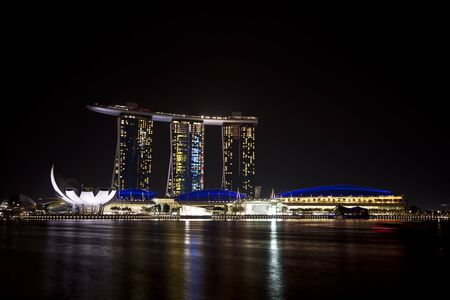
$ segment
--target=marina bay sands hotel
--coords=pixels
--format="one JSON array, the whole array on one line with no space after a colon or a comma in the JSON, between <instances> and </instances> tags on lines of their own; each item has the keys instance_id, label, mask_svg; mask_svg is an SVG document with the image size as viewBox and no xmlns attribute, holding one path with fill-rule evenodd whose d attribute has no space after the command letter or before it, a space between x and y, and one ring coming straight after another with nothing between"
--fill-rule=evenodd
<instances>
[{"instance_id":1,"label":"marina bay sands hotel","mask_svg":"<svg viewBox=\"0 0 450 300\"><path fill-rule=\"evenodd\" d=\"M255 172L255 128L258 122L256 117L237 114L225 117L209 116L201 116L156 112L143 108L133 103L127 103L127 105L111 105L107 106L96 104L87 107L92 111L117 117L117 144L115 162L112 183L116 190L135 189L151 190L152 146L153 122L170 122L170 152L169 167L166 191L166 196L175 196L204 189L205 125L221 126L222 132L223 169L222 180L222 189L237 191L245 193L249 199L255 196L254 180Z\"/></svg>"}]
</instances>

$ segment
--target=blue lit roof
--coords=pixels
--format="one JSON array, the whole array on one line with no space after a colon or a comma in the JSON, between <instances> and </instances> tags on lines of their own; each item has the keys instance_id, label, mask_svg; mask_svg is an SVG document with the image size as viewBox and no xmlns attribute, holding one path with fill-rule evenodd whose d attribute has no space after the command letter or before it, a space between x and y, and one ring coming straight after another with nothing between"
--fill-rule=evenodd
<instances>
[{"instance_id":1,"label":"blue lit roof","mask_svg":"<svg viewBox=\"0 0 450 300\"><path fill-rule=\"evenodd\" d=\"M333 185L331 186L325 186L306 188L284 192L277 195L279 197L298 197L321 196L374 196L393 195L390 190L383 190L364 187L353 186L349 185Z\"/></svg>"},{"instance_id":2,"label":"blue lit roof","mask_svg":"<svg viewBox=\"0 0 450 300\"><path fill-rule=\"evenodd\" d=\"M228 190L214 189L207 189L209 190L192 191L194 192L186 193L181 195L176 198L179 201L226 201L224 202L231 201L229 202L235 201L238 197L238 193L233 191ZM246 198L246 194L240 192L240 198L242 199Z\"/></svg>"},{"instance_id":3,"label":"blue lit roof","mask_svg":"<svg viewBox=\"0 0 450 300\"><path fill-rule=\"evenodd\" d=\"M139 201L150 200L156 197L156 192L140 189L126 189L124 190L120 190L117 195L117 199L120 200L134 200Z\"/></svg>"}]
</instances>

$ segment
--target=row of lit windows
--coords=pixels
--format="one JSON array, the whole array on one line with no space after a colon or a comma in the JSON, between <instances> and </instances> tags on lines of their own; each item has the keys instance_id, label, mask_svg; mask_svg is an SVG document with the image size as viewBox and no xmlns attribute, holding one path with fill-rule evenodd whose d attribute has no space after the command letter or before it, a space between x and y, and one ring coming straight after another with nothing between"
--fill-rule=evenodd
<instances>
[{"instance_id":1,"label":"row of lit windows","mask_svg":"<svg viewBox=\"0 0 450 300\"><path fill-rule=\"evenodd\" d=\"M188 133L193 131L200 134L203 139L204 133L204 127L202 123L173 121L173 130L179 137L183 136L187 137ZM246 173L253 174L255 173L250 169L254 169L254 143L249 141L247 145L247 136L254 139L254 127L250 126L240 126L244 131L242 136L246 137L244 141L244 145L247 151L253 151L250 157L244 151L243 158L248 159L249 157L250 161L245 167L246 169ZM141 144L149 144L151 143L152 123L139 120L140 127L147 130L147 131L140 132ZM203 173L203 142L197 142L197 147L201 148L202 152L198 154L200 157L191 161L193 167L198 169L199 173ZM174 151L175 160L186 163L187 157L182 155L176 155L176 153L185 152L187 145L179 145L178 151ZM237 126L224 126L225 135L233 136L239 133L239 125ZM186 171L182 166L175 167L176 173ZM149 147L149 151L141 152L141 158L151 151ZM226 146L232 146L232 138L229 142L225 142ZM131 124L126 120L122 120L122 124L127 125ZM126 130L122 130L120 134L126 137ZM143 168L150 168L150 164L143 164ZM233 158L233 152L229 151L231 161ZM121 144L121 148L126 145ZM130 119L135 118L132 115ZM122 160L126 158L121 156ZM148 158L152 158L150 154ZM202 181L203 177L199 180Z\"/></svg>"},{"instance_id":2,"label":"row of lit windows","mask_svg":"<svg viewBox=\"0 0 450 300\"><path fill-rule=\"evenodd\" d=\"M384 198L360 197L339 198L335 197L312 198L308 197L290 198L282 198L283 202L288 202L309 203L364 203L368 204L372 203L376 204L376 203L380 204L387 203L402 203L403 201L402 196L394 196L396 197Z\"/></svg>"},{"instance_id":3,"label":"row of lit windows","mask_svg":"<svg viewBox=\"0 0 450 300\"><path fill-rule=\"evenodd\" d=\"M137 166L136 172L132 172L136 175L126 175L129 176L136 176L135 180L138 187L146 189L149 189L151 169L152 149L151 149L153 121L145 117L130 115L124 115L120 117L120 122L119 159L116 160L115 167L115 175L114 183L117 188L123 189L126 185L126 180L133 180L130 178L125 178L124 174L129 170ZM133 158L134 162L130 162L128 156L130 149L134 148L137 145L138 154ZM131 163L130 167L126 164ZM118 185L120 180L120 188Z\"/></svg>"},{"instance_id":4,"label":"row of lit windows","mask_svg":"<svg viewBox=\"0 0 450 300\"><path fill-rule=\"evenodd\" d=\"M239 178L249 177L254 175L255 163L254 156L255 158L255 127L251 125L237 124L228 124L223 126L224 167L224 179L223 186L226 188L231 188L236 191L239 187L242 192L246 192L249 196L253 196L253 185L250 180L246 181L247 180L242 181ZM241 174L233 174L232 165L239 165ZM238 148L234 150L232 147L235 142L239 144ZM234 153L237 149L238 153ZM232 182L235 180L239 182Z\"/></svg>"},{"instance_id":5,"label":"row of lit windows","mask_svg":"<svg viewBox=\"0 0 450 300\"><path fill-rule=\"evenodd\" d=\"M168 183L169 187L169 191L178 194L192 190L198 190L203 189L204 159L204 123L179 121L173 121L171 125L172 137L172 158L171 177ZM188 180L187 176L190 176L189 181L192 185L186 188L185 184Z\"/></svg>"}]
</instances>

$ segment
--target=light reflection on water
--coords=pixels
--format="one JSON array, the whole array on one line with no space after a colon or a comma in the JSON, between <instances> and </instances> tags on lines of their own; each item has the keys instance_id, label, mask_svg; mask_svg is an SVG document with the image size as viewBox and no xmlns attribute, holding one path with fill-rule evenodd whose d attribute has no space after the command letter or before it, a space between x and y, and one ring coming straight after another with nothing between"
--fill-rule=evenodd
<instances>
[{"instance_id":1,"label":"light reflection on water","mask_svg":"<svg viewBox=\"0 0 450 300\"><path fill-rule=\"evenodd\" d=\"M444 284L446 278L439 275L441 269L449 268L449 223L405 223L389 221L277 221L225 222L186 220L177 221L60 221L37 223L4 224L0 228L0 294L17 298L132 299L159 298L163 299L298 298L338 297L344 295L348 298L379 289L386 291L417 285L437 292Z\"/></svg>"},{"instance_id":2,"label":"light reflection on water","mask_svg":"<svg viewBox=\"0 0 450 300\"><path fill-rule=\"evenodd\" d=\"M202 262L199 258L202 256L201 241L201 235L190 233L190 221L186 220L185 222L185 229L184 233L185 237L184 242L184 273L185 287L184 294L186 298L191 299L199 299L202 295L201 296L202 284L202 273L203 269L202 266Z\"/></svg>"},{"instance_id":3,"label":"light reflection on water","mask_svg":"<svg viewBox=\"0 0 450 300\"><path fill-rule=\"evenodd\" d=\"M283 284L284 278L283 280L282 266L278 244L277 233L277 220L271 220L270 241L270 248L269 271L269 293L270 297L275 297L279 298L283 296Z\"/></svg>"}]
</instances>

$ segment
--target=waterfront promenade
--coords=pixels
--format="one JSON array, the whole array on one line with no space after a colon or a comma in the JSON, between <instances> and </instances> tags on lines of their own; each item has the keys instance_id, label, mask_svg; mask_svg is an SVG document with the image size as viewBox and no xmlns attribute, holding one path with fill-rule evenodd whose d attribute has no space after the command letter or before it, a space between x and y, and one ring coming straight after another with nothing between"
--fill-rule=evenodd
<instances>
[{"instance_id":1,"label":"waterfront promenade","mask_svg":"<svg viewBox=\"0 0 450 300\"><path fill-rule=\"evenodd\" d=\"M48 215L35 215L15 217L14 220L35 221L60 220L156 220L160 221L171 220L183 220L187 219L200 220L256 220L275 219L284 220L307 219L314 220L335 219L335 215L253 215L218 215L208 216L198 215L182 216L166 214L154 215L137 215L129 214L107 215L55 215ZM449 216L431 215L372 215L368 218L371 220L393 220L416 221L443 220L449 220Z\"/></svg>"}]
</instances>

